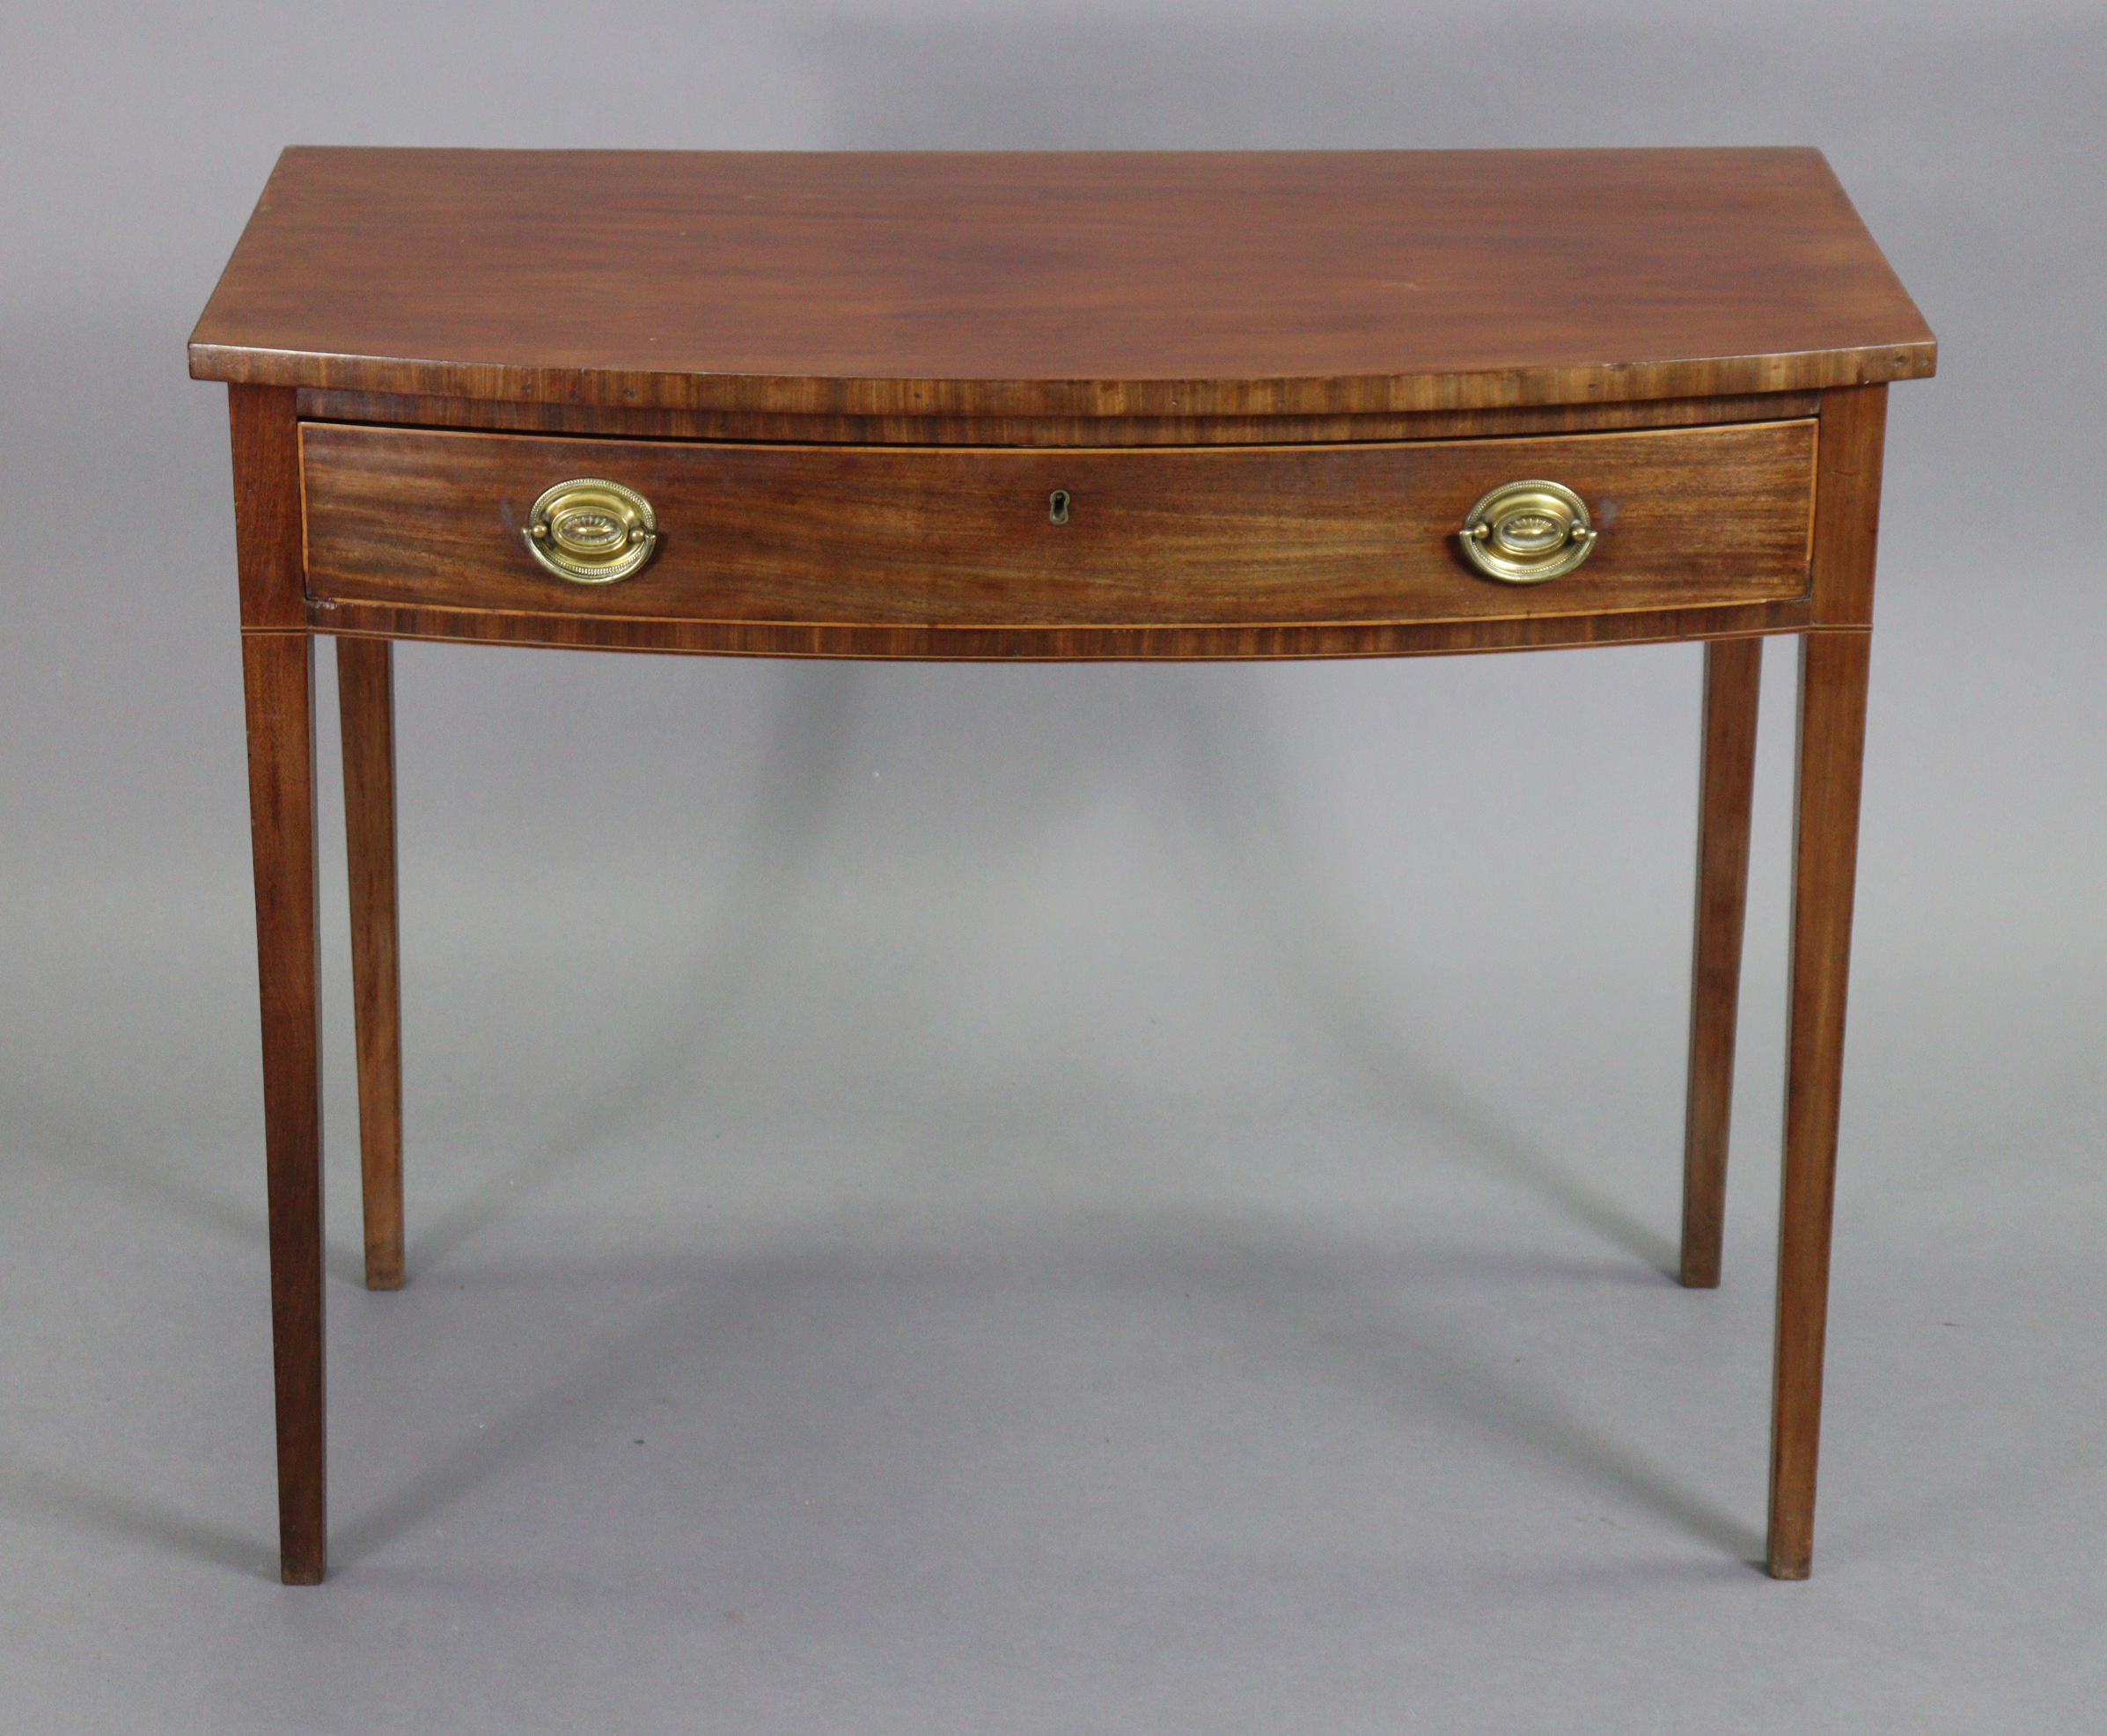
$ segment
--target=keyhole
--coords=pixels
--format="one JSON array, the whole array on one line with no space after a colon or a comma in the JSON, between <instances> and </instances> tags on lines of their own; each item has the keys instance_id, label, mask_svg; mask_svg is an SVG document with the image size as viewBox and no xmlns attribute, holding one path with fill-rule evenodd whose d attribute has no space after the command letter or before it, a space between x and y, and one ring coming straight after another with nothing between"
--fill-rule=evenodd
<instances>
[{"instance_id":1,"label":"keyhole","mask_svg":"<svg viewBox=\"0 0 2107 1736\"><path fill-rule=\"evenodd\" d=\"M1069 520L1070 496L1068 491L1062 489L1054 489L1049 496L1049 515L1051 522L1055 524L1066 524Z\"/></svg>"}]
</instances>

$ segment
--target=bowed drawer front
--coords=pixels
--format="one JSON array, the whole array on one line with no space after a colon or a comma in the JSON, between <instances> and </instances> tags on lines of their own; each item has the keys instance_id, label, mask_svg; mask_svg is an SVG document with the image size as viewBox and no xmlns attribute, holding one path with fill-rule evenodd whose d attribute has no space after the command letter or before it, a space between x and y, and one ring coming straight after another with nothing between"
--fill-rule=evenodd
<instances>
[{"instance_id":1,"label":"bowed drawer front","mask_svg":"<svg viewBox=\"0 0 2107 1736\"><path fill-rule=\"evenodd\" d=\"M1699 429L1417 443L1170 449L922 448L708 443L518 436L308 422L301 429L308 589L319 600L712 621L974 626L1377 623L1683 608L1798 597L1808 590L1817 424L1786 421ZM1556 482L1586 510L1568 556L1593 532L1582 560L1542 582L1510 582L1479 570L1460 533L1486 494L1514 481ZM548 524L569 482L617 485L613 495L584 491L559 531L581 551L572 579ZM1508 529L1530 577L1536 544L1567 533L1525 514Z\"/></svg>"}]
</instances>

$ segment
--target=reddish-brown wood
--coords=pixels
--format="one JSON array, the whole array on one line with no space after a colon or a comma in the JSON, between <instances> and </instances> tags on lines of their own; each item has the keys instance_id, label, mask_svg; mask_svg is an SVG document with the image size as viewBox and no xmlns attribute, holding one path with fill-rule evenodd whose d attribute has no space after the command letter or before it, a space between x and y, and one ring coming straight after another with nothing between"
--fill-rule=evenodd
<instances>
[{"instance_id":1,"label":"reddish-brown wood","mask_svg":"<svg viewBox=\"0 0 2107 1736\"><path fill-rule=\"evenodd\" d=\"M1819 392L1794 392L1661 400L1613 401L1328 416L1095 416L976 418L828 415L625 407L573 403L481 401L300 388L299 412L305 420L650 438L773 443L1083 447L1311 443L1492 437L1815 418L1823 400Z\"/></svg>"},{"instance_id":2,"label":"reddish-brown wood","mask_svg":"<svg viewBox=\"0 0 2107 1736\"><path fill-rule=\"evenodd\" d=\"M326 1559L325 1429L319 1025L312 639L304 633L249 633L243 636L261 998L276 1416L282 1576L288 1584L312 1584L322 1579ZM246 569L249 546L246 536L240 546Z\"/></svg>"},{"instance_id":3,"label":"reddish-brown wood","mask_svg":"<svg viewBox=\"0 0 2107 1736\"><path fill-rule=\"evenodd\" d=\"M1383 625L1193 627L962 627L724 623L423 607L316 599L310 618L319 632L399 639L608 650L796 657L990 661L1285 659L1443 655L1689 640L1797 632L1806 626L1808 602L1797 599L1705 608Z\"/></svg>"},{"instance_id":4,"label":"reddish-brown wood","mask_svg":"<svg viewBox=\"0 0 2107 1736\"><path fill-rule=\"evenodd\" d=\"M228 389L242 626L247 628L303 630L306 616L300 502L299 427L296 414L297 393L289 388L236 385Z\"/></svg>"},{"instance_id":5,"label":"reddish-brown wood","mask_svg":"<svg viewBox=\"0 0 2107 1736\"><path fill-rule=\"evenodd\" d=\"M1680 1275L1685 1286L1713 1287L1719 1284L1751 815L1762 649L1760 638L1714 641L1707 646Z\"/></svg>"},{"instance_id":6,"label":"reddish-brown wood","mask_svg":"<svg viewBox=\"0 0 2107 1736\"><path fill-rule=\"evenodd\" d=\"M691 153L296 148L283 154L192 339L191 370L200 377L370 392L703 410L979 416L1339 414L1793 391L1930 374L1935 343L1818 152L1804 149L1061 153Z\"/></svg>"},{"instance_id":7,"label":"reddish-brown wood","mask_svg":"<svg viewBox=\"0 0 2107 1736\"><path fill-rule=\"evenodd\" d=\"M1886 385L1832 390L1823 395L1819 424L1819 481L1813 560L1815 621L1824 626L1865 626L1871 625L1886 414Z\"/></svg>"},{"instance_id":8,"label":"reddish-brown wood","mask_svg":"<svg viewBox=\"0 0 2107 1736\"><path fill-rule=\"evenodd\" d=\"M360 1115L366 1284L371 1289L398 1289L405 1282L401 1142L402 1117L392 669L392 646L385 641L339 638L336 646L344 782Z\"/></svg>"},{"instance_id":9,"label":"reddish-brown wood","mask_svg":"<svg viewBox=\"0 0 2107 1736\"><path fill-rule=\"evenodd\" d=\"M1810 1569L1834 1186L1870 639L1864 631L1809 632L1802 640L1784 1153L1778 1284L1768 1564L1776 1578L1806 1578Z\"/></svg>"},{"instance_id":10,"label":"reddish-brown wood","mask_svg":"<svg viewBox=\"0 0 2107 1736\"><path fill-rule=\"evenodd\" d=\"M711 445L304 424L308 588L332 600L707 620L904 626L1263 626L1427 620L1655 610L1796 597L1806 591L1813 490L1814 423L1792 421L1673 430L1375 445L1083 450ZM1495 485L1535 476L1560 480L1589 502L1601 528L1595 553L1567 577L1520 587L1486 579L1464 561L1457 534L1473 502ZM578 585L546 572L521 535L536 497L574 477L606 477L642 492L655 506L661 547L642 572L617 584ZM1047 502L1060 489L1073 502L1066 523L1051 522Z\"/></svg>"},{"instance_id":11,"label":"reddish-brown wood","mask_svg":"<svg viewBox=\"0 0 2107 1736\"><path fill-rule=\"evenodd\" d=\"M231 382L261 972L283 1564L288 1581L319 1580L327 1553L311 630L340 635L371 1283L400 1279L400 1076L389 638L795 656L1022 658L1360 656L1709 638L1707 693L1685 1183L1685 1281L1716 1283L1760 635L1804 631L1791 1008L1768 1564L1782 1578L1808 1571L1885 384L1932 372L1936 347L1817 152L1800 150L851 156L298 150L285 154L193 339L192 372ZM526 504L552 481L609 473L654 497L665 538L654 565L613 590L576 590L532 565L518 538ZM1450 540L1466 505L1494 483L1548 472L1588 497L1604 539L1579 574L1523 592L1474 576ZM1055 486L1076 509L1059 531L1044 515Z\"/></svg>"}]
</instances>

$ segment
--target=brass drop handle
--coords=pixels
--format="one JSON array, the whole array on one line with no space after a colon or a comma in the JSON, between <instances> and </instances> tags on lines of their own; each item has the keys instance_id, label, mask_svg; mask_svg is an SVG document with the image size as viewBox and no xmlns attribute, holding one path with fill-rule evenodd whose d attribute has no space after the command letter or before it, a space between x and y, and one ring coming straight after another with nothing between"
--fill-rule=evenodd
<instances>
[{"instance_id":1,"label":"brass drop handle","mask_svg":"<svg viewBox=\"0 0 2107 1736\"><path fill-rule=\"evenodd\" d=\"M1589 558L1597 538L1584 502L1571 489L1553 481L1533 480L1511 482L1489 491L1470 509L1459 535L1463 553L1476 569L1487 577L1510 584L1536 584L1572 572Z\"/></svg>"},{"instance_id":2,"label":"brass drop handle","mask_svg":"<svg viewBox=\"0 0 2107 1736\"><path fill-rule=\"evenodd\" d=\"M658 537L653 509L646 497L622 485L600 479L573 479L549 488L535 501L522 534L529 551L541 566L565 580L582 584L607 584L631 576L647 564L655 552Z\"/></svg>"}]
</instances>

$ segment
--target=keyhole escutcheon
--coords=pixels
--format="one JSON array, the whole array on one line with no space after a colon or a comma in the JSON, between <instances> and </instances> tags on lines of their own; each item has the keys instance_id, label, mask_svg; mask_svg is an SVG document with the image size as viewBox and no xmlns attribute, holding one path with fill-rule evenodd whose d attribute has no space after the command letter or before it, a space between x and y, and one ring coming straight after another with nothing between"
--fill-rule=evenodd
<instances>
[{"instance_id":1,"label":"keyhole escutcheon","mask_svg":"<svg viewBox=\"0 0 2107 1736\"><path fill-rule=\"evenodd\" d=\"M1068 490L1058 488L1052 491L1049 499L1049 516L1052 523L1058 525L1066 524L1069 521L1070 496Z\"/></svg>"}]
</instances>

